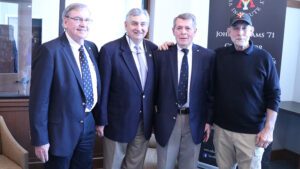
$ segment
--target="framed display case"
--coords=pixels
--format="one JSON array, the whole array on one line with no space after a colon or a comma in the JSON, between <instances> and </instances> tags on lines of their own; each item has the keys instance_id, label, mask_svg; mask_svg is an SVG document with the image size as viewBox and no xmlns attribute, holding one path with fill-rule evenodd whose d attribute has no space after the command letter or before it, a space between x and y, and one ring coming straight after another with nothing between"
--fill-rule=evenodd
<instances>
[{"instance_id":1,"label":"framed display case","mask_svg":"<svg viewBox=\"0 0 300 169\"><path fill-rule=\"evenodd\" d=\"M31 63L31 54L32 28L31 5L31 0L9 1L5 1L0 0L0 41L1 45L0 50L0 97L21 97L28 96L29 92L29 86Z\"/></svg>"}]
</instances>

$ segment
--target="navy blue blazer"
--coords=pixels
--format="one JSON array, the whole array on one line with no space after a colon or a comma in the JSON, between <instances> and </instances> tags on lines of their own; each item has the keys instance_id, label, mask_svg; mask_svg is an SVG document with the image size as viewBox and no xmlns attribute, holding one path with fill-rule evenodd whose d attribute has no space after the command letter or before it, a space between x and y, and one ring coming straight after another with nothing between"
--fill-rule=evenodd
<instances>
[{"instance_id":1,"label":"navy blue blazer","mask_svg":"<svg viewBox=\"0 0 300 169\"><path fill-rule=\"evenodd\" d=\"M101 48L99 58L100 72L102 80L101 114L107 115L107 124L104 129L104 133L105 137L118 142L128 143L133 140L136 135L139 121L143 117L145 138L149 140L152 130L153 103L154 85L154 76L152 52L157 49L157 46L148 40L143 40L144 48L148 66L147 80L143 92L139 76L138 71L134 61L133 56L126 38L126 34L119 39L113 41L106 44Z\"/></svg>"},{"instance_id":2,"label":"navy blue blazer","mask_svg":"<svg viewBox=\"0 0 300 169\"><path fill-rule=\"evenodd\" d=\"M178 81L177 44L164 51L158 51L154 53L156 84L156 99L157 111L155 115L154 129L157 142L162 146L166 145L170 137L172 131L174 127L177 116L177 91ZM189 107L190 111L189 116L192 138L195 144L199 144L203 138L205 122L206 124L210 116L209 115L212 110L212 99L211 95L212 89L212 76L214 56L214 52L194 44L192 47L192 66L189 103Z\"/></svg>"},{"instance_id":3,"label":"navy blue blazer","mask_svg":"<svg viewBox=\"0 0 300 169\"><path fill-rule=\"evenodd\" d=\"M80 72L72 52L71 47L67 39L65 33L63 35L42 45L38 50L32 62L32 73L29 106L30 119L31 139L32 145L38 146L50 143L50 148L49 150L53 155L62 156L70 155L73 151L78 141L81 132L84 126L91 126L95 127L95 121L88 121L92 125L87 124L83 125L82 122L85 117L85 100ZM84 44L95 67L97 79L98 96L100 96L101 90L100 76L97 70L98 69L97 62L98 50L95 44L86 40ZM99 111L96 111L100 105L99 100L94 109L96 115L100 117Z\"/></svg>"}]
</instances>

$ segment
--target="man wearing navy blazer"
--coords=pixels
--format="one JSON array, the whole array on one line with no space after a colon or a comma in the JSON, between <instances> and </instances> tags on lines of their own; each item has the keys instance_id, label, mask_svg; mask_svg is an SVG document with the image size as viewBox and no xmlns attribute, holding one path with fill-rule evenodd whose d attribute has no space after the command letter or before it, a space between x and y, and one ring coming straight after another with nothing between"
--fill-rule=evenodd
<instances>
[{"instance_id":1,"label":"man wearing navy blazer","mask_svg":"<svg viewBox=\"0 0 300 169\"><path fill-rule=\"evenodd\" d=\"M99 98L101 89L100 82L100 76L98 72L97 61L98 49L94 43L85 40L89 30L90 13L85 4L74 3L68 6L64 11L62 16L65 32L59 37L42 45L38 50L33 60L32 67L32 73L29 108L30 116L31 140L32 144L35 148L35 155L43 162L46 169L92 169L92 159L95 136L95 123L92 111L99 117ZM84 62L87 67L81 68ZM98 123L102 122L100 117ZM88 90L83 90L88 86ZM85 57L84 61L80 60ZM79 51L80 47L83 51ZM85 83L89 81L89 85Z\"/></svg>"},{"instance_id":2,"label":"man wearing navy blazer","mask_svg":"<svg viewBox=\"0 0 300 169\"><path fill-rule=\"evenodd\" d=\"M102 80L101 113L105 115L108 121L107 125L97 127L98 132L101 133L104 127L104 169L118 169L122 168L135 169L142 169L143 165L148 143L152 130L153 102L154 76L152 52L157 49L157 46L144 38L148 32L149 22L149 16L146 10L134 8L127 13L125 24L126 34L122 37L106 44L101 48L99 57L100 72Z\"/></svg>"},{"instance_id":3,"label":"man wearing navy blazer","mask_svg":"<svg viewBox=\"0 0 300 169\"><path fill-rule=\"evenodd\" d=\"M154 53L156 88L156 97L157 111L155 114L155 120L154 129L157 142L159 143L157 148L158 158L158 169L174 169L177 161L178 169L193 169L197 168L197 163L200 150L200 144L203 140L207 142L210 131L210 123L209 119L212 105L211 90L214 55L212 51L199 46L193 43L193 39L196 33L196 19L194 15L189 13L185 13L177 16L173 22L173 33L176 39L177 44L164 51L158 51ZM180 80L187 76L186 84ZM187 74L183 73L183 69L187 70ZM181 98L185 98L183 102ZM184 91L182 87L186 89Z\"/></svg>"}]
</instances>

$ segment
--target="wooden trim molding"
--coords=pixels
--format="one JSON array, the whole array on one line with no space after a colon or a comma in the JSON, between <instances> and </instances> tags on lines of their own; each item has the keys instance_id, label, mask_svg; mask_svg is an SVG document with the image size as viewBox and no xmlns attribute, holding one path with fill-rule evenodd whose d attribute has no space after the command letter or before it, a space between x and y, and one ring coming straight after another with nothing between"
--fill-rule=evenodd
<instances>
[{"instance_id":1,"label":"wooden trim molding","mask_svg":"<svg viewBox=\"0 0 300 169\"><path fill-rule=\"evenodd\" d=\"M59 35L57 36L60 36L64 31L64 29L62 25L62 14L65 8L65 0L60 0L59 9L59 29L58 27L59 31Z\"/></svg>"},{"instance_id":2,"label":"wooden trim molding","mask_svg":"<svg viewBox=\"0 0 300 169\"><path fill-rule=\"evenodd\" d=\"M298 0L287 0L287 7L295 8L299 8L300 10L300 1Z\"/></svg>"},{"instance_id":3,"label":"wooden trim molding","mask_svg":"<svg viewBox=\"0 0 300 169\"><path fill-rule=\"evenodd\" d=\"M25 107L27 109L29 101L28 97L27 99L23 98L25 99L5 99L1 98L0 101L0 111L3 111L5 107L6 109L13 108L17 108L15 107L21 108L19 107L23 108Z\"/></svg>"}]
</instances>

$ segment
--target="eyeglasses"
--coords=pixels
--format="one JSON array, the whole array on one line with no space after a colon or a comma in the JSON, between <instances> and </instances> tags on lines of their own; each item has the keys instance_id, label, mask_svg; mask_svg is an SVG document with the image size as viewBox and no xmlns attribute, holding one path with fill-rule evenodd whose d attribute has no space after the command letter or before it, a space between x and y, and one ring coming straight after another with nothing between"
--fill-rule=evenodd
<instances>
[{"instance_id":1,"label":"eyeglasses","mask_svg":"<svg viewBox=\"0 0 300 169\"><path fill-rule=\"evenodd\" d=\"M85 19L80 17L76 17L64 16L67 18L71 19L77 23L78 23L78 24L82 22L91 23L93 20L89 18L85 18Z\"/></svg>"}]
</instances>

